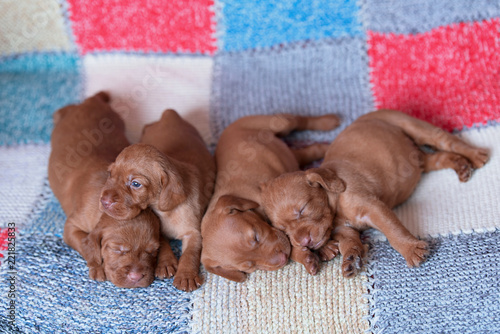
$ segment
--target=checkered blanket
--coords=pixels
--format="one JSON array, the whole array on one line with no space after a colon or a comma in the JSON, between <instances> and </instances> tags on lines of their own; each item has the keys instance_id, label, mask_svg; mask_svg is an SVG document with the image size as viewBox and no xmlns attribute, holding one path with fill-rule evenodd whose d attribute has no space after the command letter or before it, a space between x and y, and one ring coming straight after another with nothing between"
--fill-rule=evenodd
<instances>
[{"instance_id":1,"label":"checkered blanket","mask_svg":"<svg viewBox=\"0 0 500 334\"><path fill-rule=\"evenodd\" d=\"M500 2L493 0L406 0L293 0L167 0L36 0L24 1L4 0L0 2L0 254L0 332L41 333L487 333L500 332L500 124ZM460 184L452 170L427 173L410 199L395 210L409 231L431 243L431 256L420 268L410 269L382 235L372 231L363 236L370 249L363 272L354 279L344 279L340 273L340 258L323 265L317 277L308 275L300 264L292 263L277 272L254 272L245 283L235 283L203 271L206 283L194 293L177 291L170 280L156 280L149 288L128 290L90 280L84 260L61 240L65 217L46 180L53 112L64 105L77 102L103 89L111 93L113 107L125 120L129 140L136 143L144 124L157 120L164 109L172 107L196 127L212 150L223 128L244 115L286 112L305 115L334 113L343 117L340 129L322 134L305 132L286 138L291 145L314 141L330 141L357 117L378 108L395 108L453 132L472 144L490 149L492 160L466 183ZM172 244L179 255L179 241Z\"/></svg>"}]
</instances>

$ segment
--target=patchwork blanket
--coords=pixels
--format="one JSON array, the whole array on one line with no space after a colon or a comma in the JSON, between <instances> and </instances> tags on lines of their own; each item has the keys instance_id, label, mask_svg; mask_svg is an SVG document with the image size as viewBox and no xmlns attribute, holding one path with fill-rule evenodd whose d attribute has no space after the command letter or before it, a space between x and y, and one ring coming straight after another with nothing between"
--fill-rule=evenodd
<instances>
[{"instance_id":1,"label":"patchwork blanket","mask_svg":"<svg viewBox=\"0 0 500 334\"><path fill-rule=\"evenodd\" d=\"M467 333L500 333L500 45L500 2L493 0L406 0L282 0L144 0L4 0L0 2L0 181L0 333ZM90 280L84 260L61 240L65 217L48 184L47 171L53 111L67 104L78 102L100 90L107 90L113 98L112 104L126 122L128 139L136 143L143 125L157 119L165 108L173 108L197 127L212 150L223 128L241 116L284 112L307 115L334 113L342 116L342 127L326 133L303 132L285 138L291 146L316 141L330 141L358 116L379 108L395 108L432 123L492 152L489 164L475 172L470 182L461 184L451 169L425 174L413 197L394 210L412 233L430 242L431 256L420 268L410 269L382 235L371 231L363 236L370 249L363 272L352 280L341 277L339 258L323 265L318 275L310 277L300 265L292 262L279 272L254 272L246 283L236 283L204 272L205 284L192 294L175 290L171 280L156 280L149 288L129 290ZM179 255L180 242L172 243Z\"/></svg>"}]
</instances>

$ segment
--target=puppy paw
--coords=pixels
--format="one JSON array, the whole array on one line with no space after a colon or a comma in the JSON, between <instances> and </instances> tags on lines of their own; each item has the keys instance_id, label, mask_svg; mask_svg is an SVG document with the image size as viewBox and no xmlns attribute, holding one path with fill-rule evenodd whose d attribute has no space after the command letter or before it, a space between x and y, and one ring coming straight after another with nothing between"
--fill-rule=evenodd
<instances>
[{"instance_id":1,"label":"puppy paw","mask_svg":"<svg viewBox=\"0 0 500 334\"><path fill-rule=\"evenodd\" d=\"M189 292L193 291L197 289L202 285L203 281L203 280L199 274L191 273L184 273L178 272L174 278L173 285L178 289L184 291Z\"/></svg>"},{"instance_id":2,"label":"puppy paw","mask_svg":"<svg viewBox=\"0 0 500 334\"><path fill-rule=\"evenodd\" d=\"M319 256L311 252L305 256L303 264L308 273L312 275L316 275L319 269Z\"/></svg>"},{"instance_id":3,"label":"puppy paw","mask_svg":"<svg viewBox=\"0 0 500 334\"><path fill-rule=\"evenodd\" d=\"M460 156L456 156L458 157L453 161L454 166L454 170L455 170L461 182L466 182L470 179L472 175L473 167L470 161L464 157Z\"/></svg>"},{"instance_id":4,"label":"puppy paw","mask_svg":"<svg viewBox=\"0 0 500 334\"><path fill-rule=\"evenodd\" d=\"M425 261L426 258L429 253L429 248L427 242L419 240L409 245L408 244L406 252L403 255L407 263L408 267L418 267L421 263Z\"/></svg>"},{"instance_id":5,"label":"puppy paw","mask_svg":"<svg viewBox=\"0 0 500 334\"><path fill-rule=\"evenodd\" d=\"M102 282L106 281L106 276L104 270L105 269L101 266L91 266L93 267L89 267L89 276L92 280L96 280L97 281Z\"/></svg>"},{"instance_id":6,"label":"puppy paw","mask_svg":"<svg viewBox=\"0 0 500 334\"><path fill-rule=\"evenodd\" d=\"M482 148L477 148L474 153L472 157L469 157L475 169L476 168L480 168L486 164L489 159L489 154L487 150Z\"/></svg>"},{"instance_id":7,"label":"puppy paw","mask_svg":"<svg viewBox=\"0 0 500 334\"><path fill-rule=\"evenodd\" d=\"M351 278L357 275L361 270L363 265L362 261L363 255L363 249L359 249L357 246L348 250L343 256L342 268L342 272L343 276L347 278Z\"/></svg>"},{"instance_id":8,"label":"puppy paw","mask_svg":"<svg viewBox=\"0 0 500 334\"><path fill-rule=\"evenodd\" d=\"M329 240L325 245L318 250L318 255L322 262L323 261L327 261L331 260L337 256L339 252L338 244L339 243L333 240Z\"/></svg>"},{"instance_id":9,"label":"puppy paw","mask_svg":"<svg viewBox=\"0 0 500 334\"><path fill-rule=\"evenodd\" d=\"M176 259L171 260L167 261L162 261L157 264L155 271L155 276L160 279L171 278L176 274L178 264Z\"/></svg>"}]
</instances>

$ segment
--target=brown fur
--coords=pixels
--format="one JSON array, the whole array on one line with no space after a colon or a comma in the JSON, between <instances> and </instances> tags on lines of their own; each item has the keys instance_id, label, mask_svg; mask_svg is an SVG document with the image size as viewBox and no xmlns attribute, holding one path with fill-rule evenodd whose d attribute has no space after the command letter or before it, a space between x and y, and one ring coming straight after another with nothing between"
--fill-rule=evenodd
<instances>
[{"instance_id":1,"label":"brown fur","mask_svg":"<svg viewBox=\"0 0 500 334\"><path fill-rule=\"evenodd\" d=\"M277 270L287 263L290 253L290 243L282 232L270 226L261 206L261 195L260 184L286 172L299 170L299 162L305 164L323 157L327 146L318 144L302 149L292 151L277 136L286 135L294 130L330 130L338 125L338 117L331 115L316 117L304 117L288 115L278 115L274 116L252 116L241 118L227 127L221 135L216 149L217 179L213 197L202 221L203 248L201 261L208 271L234 281L243 282L248 274L258 269L265 270Z\"/></svg>"},{"instance_id":2,"label":"brown fur","mask_svg":"<svg viewBox=\"0 0 500 334\"><path fill-rule=\"evenodd\" d=\"M173 284L176 288L186 291L196 290L203 281L199 274L201 243L200 223L209 201L213 190L215 174L215 162L198 132L194 127L184 120L173 110L166 110L158 122L145 126L140 144L132 145L123 150L109 168L110 174L101 196L101 209L114 218L122 220L134 217L142 210L150 206L161 219L162 238L156 273L156 277L163 278L175 276ZM175 257L169 243L169 239L182 239L182 254L179 260Z\"/></svg>"},{"instance_id":3,"label":"brown fur","mask_svg":"<svg viewBox=\"0 0 500 334\"><path fill-rule=\"evenodd\" d=\"M67 216L64 231L64 241L82 255L87 262L90 278L102 281L108 279L118 287L144 287L151 284L156 260L156 252L159 246L159 219L151 213L146 213L129 222L120 223L100 212L98 206L100 193L107 176L107 167L128 143L125 137L123 120L109 107L109 96L102 92L87 99L80 105L72 105L61 109L54 114L55 125L51 139L52 150L49 161L49 181L52 189Z\"/></svg>"},{"instance_id":4,"label":"brown fur","mask_svg":"<svg viewBox=\"0 0 500 334\"><path fill-rule=\"evenodd\" d=\"M263 201L265 209L274 226L288 234L292 244L292 252L308 252L329 239L332 230L332 247L337 243L343 258L342 273L347 277L353 276L360 270L364 250L359 233L368 228L376 228L386 235L391 245L404 256L409 267L418 266L428 254L427 243L416 238L404 227L391 209L407 200L417 185L423 172L447 168L453 168L458 174L460 181L465 182L470 178L473 168L481 168L488 161L488 154L485 150L468 145L460 139L430 124L396 111L380 110L361 117L344 130L331 144L323 162L319 168L283 175L268 183L263 192ZM421 145L429 145L437 151L432 154L420 150Z\"/></svg>"}]
</instances>

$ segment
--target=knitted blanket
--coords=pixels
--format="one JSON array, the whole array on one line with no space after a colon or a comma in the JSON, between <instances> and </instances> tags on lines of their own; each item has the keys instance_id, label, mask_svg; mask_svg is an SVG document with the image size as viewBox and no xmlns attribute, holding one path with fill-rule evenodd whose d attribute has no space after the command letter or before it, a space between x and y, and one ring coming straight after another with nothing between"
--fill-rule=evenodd
<instances>
[{"instance_id":1,"label":"knitted blanket","mask_svg":"<svg viewBox=\"0 0 500 334\"><path fill-rule=\"evenodd\" d=\"M0 333L467 333L498 333L500 329L500 84L500 2L493 0L384 0L311 0L174 0L36 0L24 1L4 0L0 2L0 297ZM290 145L331 140L358 116L381 107L397 109L451 131L467 141L490 150L492 160L462 185L451 169L425 174L412 198L394 210L413 235L429 241L432 253L422 267L411 269L380 233L370 231L362 236L369 249L363 272L351 280L340 276L340 257L323 265L317 276L309 276L301 265L292 262L278 272L255 271L245 283L235 283L203 271L205 284L191 294L175 290L171 279L157 280L148 288L128 290L90 280L84 259L61 240L65 217L48 184L47 171L53 111L67 104L78 102L102 89L111 93L112 104L126 122L128 139L136 143L144 124L157 120L165 108L174 108L198 129L212 150L223 128L244 115L286 112L305 115L335 113L343 117L340 129L324 133L300 132L285 138ZM179 256L180 241L172 244Z\"/></svg>"}]
</instances>

